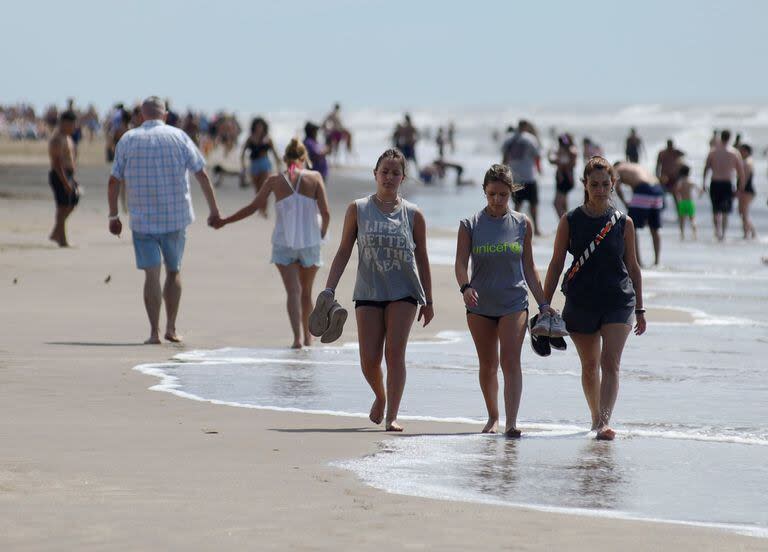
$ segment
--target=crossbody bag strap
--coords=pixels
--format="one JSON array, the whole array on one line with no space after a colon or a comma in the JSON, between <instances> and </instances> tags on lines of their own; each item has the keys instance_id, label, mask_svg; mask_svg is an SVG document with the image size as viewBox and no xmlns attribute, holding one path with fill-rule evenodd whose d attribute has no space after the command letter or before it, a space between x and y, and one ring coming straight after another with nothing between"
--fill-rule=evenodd
<instances>
[{"instance_id":1,"label":"crossbody bag strap","mask_svg":"<svg viewBox=\"0 0 768 552\"><path fill-rule=\"evenodd\" d=\"M565 282L570 281L577 274L581 267L585 264L592 254L623 214L620 210L615 210L612 216L606 224L597 234L593 240L579 257L574 262L566 275Z\"/></svg>"}]
</instances>

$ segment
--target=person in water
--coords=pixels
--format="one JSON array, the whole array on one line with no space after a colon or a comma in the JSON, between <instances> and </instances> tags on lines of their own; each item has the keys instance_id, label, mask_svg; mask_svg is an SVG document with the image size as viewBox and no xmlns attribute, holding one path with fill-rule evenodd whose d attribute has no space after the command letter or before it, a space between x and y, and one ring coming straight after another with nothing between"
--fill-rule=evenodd
<instances>
[{"instance_id":1,"label":"person in water","mask_svg":"<svg viewBox=\"0 0 768 552\"><path fill-rule=\"evenodd\" d=\"M274 194L276 215L275 226L272 237L273 244L271 262L275 264L281 276L287 295L286 306L293 334L292 349L302 348L302 328L303 332L303 345L308 346L312 344L308 320L312 307L312 285L321 263L321 243L327 232L330 220L330 215L323 178L317 171L306 170L308 155L305 146L295 137L286 148L283 159L289 169L284 173L273 175L266 179L253 201L232 215L213 225L216 229L243 219L264 208L270 194Z\"/></svg>"},{"instance_id":2,"label":"person in water","mask_svg":"<svg viewBox=\"0 0 768 552\"><path fill-rule=\"evenodd\" d=\"M467 321L478 355L480 385L488 413L488 419L482 433L496 433L499 421L497 372L500 364L504 378L504 396L506 420L505 436L518 438L522 435L516 424L522 390L521 351L528 324L528 287L539 305L539 313L556 314L544 300L544 294L534 261L532 249L533 226L529 217L510 209L509 204L514 192L522 187L514 182L512 171L506 165L494 164L486 173L482 183L487 205L472 217L462 220L458 231L455 274L467 311ZM472 261L472 276L467 275L470 257Z\"/></svg>"},{"instance_id":3,"label":"person in water","mask_svg":"<svg viewBox=\"0 0 768 552\"><path fill-rule=\"evenodd\" d=\"M584 185L584 203L561 218L556 234L552 256L545 279L544 302L551 303L568 252L574 257L574 263L564 276L562 290L566 298L562 315L571 338L576 347L582 367L582 385L591 415L591 427L599 440L614 440L615 432L609 425L618 394L621 356L635 318L635 334L642 335L646 329L645 311L643 304L641 271L635 252L634 224L631 218L618 212L610 203L611 194L617 184L618 176L613 166L603 157L592 157L585 167L582 181ZM586 250L592 253L583 261Z\"/></svg>"},{"instance_id":4,"label":"person in water","mask_svg":"<svg viewBox=\"0 0 768 552\"><path fill-rule=\"evenodd\" d=\"M406 379L405 351L412 325L416 319L427 325L433 318L431 275L426 244L426 223L423 215L415 205L403 199L398 192L406 176L406 157L395 148L386 150L378 159L373 172L376 184L375 193L350 203L346 212L340 244L330 269L325 289L317 299L313 318L328 320L340 308L334 302L335 290L343 274L356 242L358 247L357 275L353 296L357 324L361 369L375 396L369 417L376 425L384 421L386 431L404 431L397 419ZM387 373L385 384L381 365L383 357L386 361Z\"/></svg>"}]
</instances>

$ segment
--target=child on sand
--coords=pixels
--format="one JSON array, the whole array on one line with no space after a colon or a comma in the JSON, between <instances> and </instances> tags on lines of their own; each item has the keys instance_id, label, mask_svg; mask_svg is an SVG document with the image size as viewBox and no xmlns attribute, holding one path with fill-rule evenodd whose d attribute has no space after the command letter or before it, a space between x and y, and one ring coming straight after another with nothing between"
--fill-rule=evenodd
<instances>
[{"instance_id":1,"label":"child on sand","mask_svg":"<svg viewBox=\"0 0 768 552\"><path fill-rule=\"evenodd\" d=\"M697 239L697 232L695 220L695 205L693 199L693 193L694 189L700 190L698 196L704 192L690 179L690 166L684 165L680 168L679 177L674 188L674 193L677 203L681 240L685 240L685 222L687 218L690 222L694 240Z\"/></svg>"}]
</instances>

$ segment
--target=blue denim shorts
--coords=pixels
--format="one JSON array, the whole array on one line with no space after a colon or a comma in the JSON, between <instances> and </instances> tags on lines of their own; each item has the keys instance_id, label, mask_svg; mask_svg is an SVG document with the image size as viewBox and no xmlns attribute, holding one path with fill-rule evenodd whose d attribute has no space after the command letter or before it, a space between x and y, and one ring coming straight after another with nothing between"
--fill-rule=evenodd
<instances>
[{"instance_id":1,"label":"blue denim shorts","mask_svg":"<svg viewBox=\"0 0 768 552\"><path fill-rule=\"evenodd\" d=\"M250 175L255 176L265 173L270 173L272 170L272 165L267 155L251 160L250 165Z\"/></svg>"},{"instance_id":2,"label":"blue denim shorts","mask_svg":"<svg viewBox=\"0 0 768 552\"><path fill-rule=\"evenodd\" d=\"M157 234L132 232L133 243L135 252L137 268L143 270L159 266L163 260L167 270L171 272L179 272L185 247L185 228L174 232Z\"/></svg>"},{"instance_id":3,"label":"blue denim shorts","mask_svg":"<svg viewBox=\"0 0 768 552\"><path fill-rule=\"evenodd\" d=\"M320 251L321 247L320 244L305 248L295 249L290 247L277 245L273 244L271 263L281 265L289 265L298 262L303 267L307 268L311 266L322 266Z\"/></svg>"}]
</instances>

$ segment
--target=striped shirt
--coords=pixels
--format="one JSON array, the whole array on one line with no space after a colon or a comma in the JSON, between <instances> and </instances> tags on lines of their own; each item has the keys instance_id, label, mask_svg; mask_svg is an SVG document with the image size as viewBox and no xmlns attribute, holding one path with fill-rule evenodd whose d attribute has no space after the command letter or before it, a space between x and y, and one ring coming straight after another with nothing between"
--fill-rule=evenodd
<instances>
[{"instance_id":1,"label":"striped shirt","mask_svg":"<svg viewBox=\"0 0 768 552\"><path fill-rule=\"evenodd\" d=\"M190 224L194 219L187 171L198 172L204 168L206 162L198 149L184 131L167 125L161 120L150 120L124 134L118 142L111 175L124 182L126 188L131 230L135 232L158 234L178 231Z\"/></svg>"}]
</instances>

